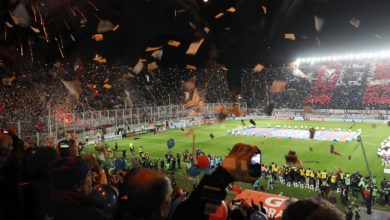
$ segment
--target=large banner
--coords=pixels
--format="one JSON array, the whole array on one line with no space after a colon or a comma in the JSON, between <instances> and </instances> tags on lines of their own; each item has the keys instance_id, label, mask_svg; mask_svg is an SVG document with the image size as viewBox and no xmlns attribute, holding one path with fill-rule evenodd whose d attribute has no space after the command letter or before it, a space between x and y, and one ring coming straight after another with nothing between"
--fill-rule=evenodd
<instances>
[{"instance_id":1,"label":"large banner","mask_svg":"<svg viewBox=\"0 0 390 220\"><path fill-rule=\"evenodd\" d=\"M295 117L287 116L275 116L275 119L286 120L293 120L294 118Z\"/></svg>"},{"instance_id":2,"label":"large banner","mask_svg":"<svg viewBox=\"0 0 390 220\"><path fill-rule=\"evenodd\" d=\"M287 197L261 192L249 190L244 190L233 199L238 200L243 199L249 204L251 204L252 199L255 204L259 204L259 202L263 202L263 206L266 210L268 218L272 218L275 220L280 220L282 216L283 212L285 208L285 203L289 198Z\"/></svg>"},{"instance_id":3,"label":"large banner","mask_svg":"<svg viewBox=\"0 0 390 220\"><path fill-rule=\"evenodd\" d=\"M305 120L310 121L324 121L324 119L322 118L312 117L309 117L305 118Z\"/></svg>"}]
</instances>

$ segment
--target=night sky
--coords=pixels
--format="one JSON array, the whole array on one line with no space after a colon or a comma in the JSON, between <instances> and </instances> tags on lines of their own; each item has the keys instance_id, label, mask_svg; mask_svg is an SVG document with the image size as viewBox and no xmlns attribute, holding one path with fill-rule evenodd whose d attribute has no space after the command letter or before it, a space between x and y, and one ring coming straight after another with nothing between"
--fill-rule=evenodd
<instances>
[{"instance_id":1,"label":"night sky","mask_svg":"<svg viewBox=\"0 0 390 220\"><path fill-rule=\"evenodd\" d=\"M23 61L27 62L54 63L58 60L73 62L78 58L91 62L96 53L107 59L109 65L125 65L134 66L140 58L150 62L156 61L160 67L183 67L190 65L200 68L216 63L226 66L229 70L228 75L229 82L239 82L240 75L235 73L237 69L254 67L258 63L268 66L280 66L288 63L300 56L317 55L327 55L357 51L362 52L390 48L390 1L384 0L245 0L238 1L228 0L210 0L206 2L198 0L36 0L2 0L0 14L0 56L3 72L13 68L17 62ZM111 29L103 34L104 39L98 42L92 39L92 35L97 34L97 25L103 21L108 21L118 28L114 31ZM203 38L203 42L194 56L186 54L189 45ZM163 54L160 60L151 56L153 51L145 52L146 47L161 47ZM315 18L323 23L321 29L315 28ZM180 42L179 47L168 45L169 40ZM286 33L294 35L294 40L284 38ZM20 7L25 8L27 13L20 12ZM27 20L17 24L20 18Z\"/></svg>"}]
</instances>

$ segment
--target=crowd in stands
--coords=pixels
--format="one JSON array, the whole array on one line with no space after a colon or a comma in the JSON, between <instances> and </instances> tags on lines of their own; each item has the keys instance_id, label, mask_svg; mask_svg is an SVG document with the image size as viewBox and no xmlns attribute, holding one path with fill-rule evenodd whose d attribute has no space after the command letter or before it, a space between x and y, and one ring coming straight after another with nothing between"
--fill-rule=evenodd
<instances>
[{"instance_id":1,"label":"crowd in stands","mask_svg":"<svg viewBox=\"0 0 390 220\"><path fill-rule=\"evenodd\" d=\"M389 65L383 61L378 61L374 62L340 63L327 63L301 64L300 69L307 77L299 77L293 74L294 69L290 67L264 69L264 74L273 76L272 81L264 76L254 74L250 71L243 71L243 89L244 99L250 107L262 106L266 103L273 102L278 108L289 108L302 109L305 104L309 104L316 108L347 109L389 109L389 89L390 82L388 76L390 71ZM286 81L287 84L283 91L272 93L263 91L270 91L270 86L274 80Z\"/></svg>"},{"instance_id":2,"label":"crowd in stands","mask_svg":"<svg viewBox=\"0 0 390 220\"><path fill-rule=\"evenodd\" d=\"M47 116L50 110L51 115L70 112L81 112L132 107L157 106L183 103L185 96L184 91L188 90L183 84L195 76L196 86L202 96L204 102L230 102L231 98L225 75L220 68L201 70L191 70L175 68L160 68L150 72L145 68L140 74L134 74L127 66L105 65L77 60L73 63L57 63L52 66L39 64L20 64L17 70L10 73L0 75L3 80L0 90L0 123L29 120L43 116ZM127 93L130 98L130 103L125 104L124 98ZM71 87L67 87L64 82L70 82Z\"/></svg>"},{"instance_id":3,"label":"crowd in stands","mask_svg":"<svg viewBox=\"0 0 390 220\"><path fill-rule=\"evenodd\" d=\"M195 86L200 91L205 102L227 102L232 101L226 78L222 69L217 67L209 69L192 70L173 68L166 69L162 68L149 72L145 69L138 75L134 74L125 66L107 66L78 60L74 63L57 63L53 66L34 64L21 64L18 70L8 75L2 75L3 79L9 79L0 89L0 121L6 121L29 120L34 117L47 116L50 110L53 114L60 112L77 112L118 108L157 105L166 105L170 103L183 103L186 89L184 84L195 76ZM303 65L299 68L308 76L304 78L296 77L289 67L263 69L264 74L254 73L252 69L242 69L242 90L241 101L247 102L249 107L260 107L267 103L272 102L279 108L301 108L306 104L310 104L316 108L355 109L373 108L388 109L390 81L386 78L390 69L387 64L379 61L375 63L341 64L314 64ZM277 80L287 81L285 89L279 93L269 93L272 82L268 76L273 76ZM75 95L66 88L63 81L73 82L79 80L81 89L80 94ZM127 90L131 98L131 106L126 106L123 98Z\"/></svg>"}]
</instances>

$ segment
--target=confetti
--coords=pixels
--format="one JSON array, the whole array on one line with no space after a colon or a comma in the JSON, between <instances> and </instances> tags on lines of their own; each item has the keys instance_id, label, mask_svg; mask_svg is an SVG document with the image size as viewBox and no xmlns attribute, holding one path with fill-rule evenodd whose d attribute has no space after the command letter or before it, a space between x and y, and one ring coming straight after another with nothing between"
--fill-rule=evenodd
<instances>
[{"instance_id":1,"label":"confetti","mask_svg":"<svg viewBox=\"0 0 390 220\"><path fill-rule=\"evenodd\" d=\"M264 14L267 14L267 7L265 6L261 6L261 8Z\"/></svg>"},{"instance_id":2,"label":"confetti","mask_svg":"<svg viewBox=\"0 0 390 220\"><path fill-rule=\"evenodd\" d=\"M162 48L162 46L157 46L159 47L147 47L145 50L145 52L149 52L158 50Z\"/></svg>"},{"instance_id":3,"label":"confetti","mask_svg":"<svg viewBox=\"0 0 390 220\"><path fill-rule=\"evenodd\" d=\"M5 25L9 28L13 28L14 26L8 22L5 22Z\"/></svg>"},{"instance_id":4,"label":"confetti","mask_svg":"<svg viewBox=\"0 0 390 220\"><path fill-rule=\"evenodd\" d=\"M360 20L359 20L354 17L352 18L351 18L349 22L353 27L358 28L360 27Z\"/></svg>"},{"instance_id":5,"label":"confetti","mask_svg":"<svg viewBox=\"0 0 390 220\"><path fill-rule=\"evenodd\" d=\"M342 154L336 151L334 146L332 143L330 146L330 153L337 156L342 156Z\"/></svg>"},{"instance_id":6,"label":"confetti","mask_svg":"<svg viewBox=\"0 0 390 220\"><path fill-rule=\"evenodd\" d=\"M151 72L159 68L158 67L158 66L156 62L151 62L153 63L149 63L147 66L148 73L149 72Z\"/></svg>"},{"instance_id":7,"label":"confetti","mask_svg":"<svg viewBox=\"0 0 390 220\"><path fill-rule=\"evenodd\" d=\"M159 60L161 60L163 55L163 50L158 50L154 51L151 55L154 59Z\"/></svg>"},{"instance_id":8,"label":"confetti","mask_svg":"<svg viewBox=\"0 0 390 220\"><path fill-rule=\"evenodd\" d=\"M73 35L71 34L70 33L70 38L71 38L74 43L75 41L75 39Z\"/></svg>"},{"instance_id":9,"label":"confetti","mask_svg":"<svg viewBox=\"0 0 390 220\"><path fill-rule=\"evenodd\" d=\"M196 70L197 69L196 66L190 65L188 64L187 63L185 68L191 70Z\"/></svg>"},{"instance_id":10,"label":"confetti","mask_svg":"<svg viewBox=\"0 0 390 220\"><path fill-rule=\"evenodd\" d=\"M323 27L325 24L325 22L323 18L316 16L314 16L315 28L315 29L317 32L321 32Z\"/></svg>"},{"instance_id":11,"label":"confetti","mask_svg":"<svg viewBox=\"0 0 390 220\"><path fill-rule=\"evenodd\" d=\"M259 73L264 69L264 65L260 64L258 64L254 67L253 71L257 73Z\"/></svg>"},{"instance_id":12,"label":"confetti","mask_svg":"<svg viewBox=\"0 0 390 220\"><path fill-rule=\"evenodd\" d=\"M273 112L275 105L272 103L268 104L264 107L264 108L263 110L266 115L271 116Z\"/></svg>"},{"instance_id":13,"label":"confetti","mask_svg":"<svg viewBox=\"0 0 390 220\"><path fill-rule=\"evenodd\" d=\"M107 78L109 77L105 78L104 83L108 83L109 82L109 78Z\"/></svg>"},{"instance_id":14,"label":"confetti","mask_svg":"<svg viewBox=\"0 0 390 220\"><path fill-rule=\"evenodd\" d=\"M191 79L185 82L184 83L184 87L189 90L191 90L195 89L196 79L196 77L192 77Z\"/></svg>"},{"instance_id":15,"label":"confetti","mask_svg":"<svg viewBox=\"0 0 390 220\"><path fill-rule=\"evenodd\" d=\"M102 57L103 56L98 55L97 53L93 59L95 61L101 63L107 63L107 59Z\"/></svg>"},{"instance_id":16,"label":"confetti","mask_svg":"<svg viewBox=\"0 0 390 220\"><path fill-rule=\"evenodd\" d=\"M291 40L294 41L296 39L295 34L291 33L285 33L285 39Z\"/></svg>"},{"instance_id":17,"label":"confetti","mask_svg":"<svg viewBox=\"0 0 390 220\"><path fill-rule=\"evenodd\" d=\"M111 21L105 20L103 20L98 23L98 26L96 31L99 33L103 33L107 32L112 31L114 27Z\"/></svg>"},{"instance_id":18,"label":"confetti","mask_svg":"<svg viewBox=\"0 0 390 220\"><path fill-rule=\"evenodd\" d=\"M310 79L310 77L302 72L298 67L293 67L293 69L292 74L297 77L308 80Z\"/></svg>"},{"instance_id":19,"label":"confetti","mask_svg":"<svg viewBox=\"0 0 390 220\"><path fill-rule=\"evenodd\" d=\"M189 22L189 26L194 30L198 29L197 28L195 24L193 24L190 20Z\"/></svg>"},{"instance_id":20,"label":"confetti","mask_svg":"<svg viewBox=\"0 0 390 220\"><path fill-rule=\"evenodd\" d=\"M312 113L313 111L313 110L312 106L308 105L304 105L303 109L305 113Z\"/></svg>"},{"instance_id":21,"label":"confetti","mask_svg":"<svg viewBox=\"0 0 390 220\"><path fill-rule=\"evenodd\" d=\"M287 82L285 81L284 81L277 80L273 81L271 88L271 93L277 93L282 92L285 88L287 84Z\"/></svg>"},{"instance_id":22,"label":"confetti","mask_svg":"<svg viewBox=\"0 0 390 220\"><path fill-rule=\"evenodd\" d=\"M195 108L193 109L197 112L200 112L202 103L202 99L200 95L199 94L198 90L195 87L194 93L193 91L192 99L187 102L184 106L187 108Z\"/></svg>"},{"instance_id":23,"label":"confetti","mask_svg":"<svg viewBox=\"0 0 390 220\"><path fill-rule=\"evenodd\" d=\"M93 34L91 38L96 41L99 42L99 41L103 41L104 39L103 34L94 34L94 36Z\"/></svg>"},{"instance_id":24,"label":"confetti","mask_svg":"<svg viewBox=\"0 0 390 220\"><path fill-rule=\"evenodd\" d=\"M207 27L204 27L204 32L208 34L210 31L211 30Z\"/></svg>"},{"instance_id":25,"label":"confetti","mask_svg":"<svg viewBox=\"0 0 390 220\"><path fill-rule=\"evenodd\" d=\"M76 80L68 81L61 80L64 85L67 89L71 95L80 94L82 93L81 82L79 79L74 79Z\"/></svg>"},{"instance_id":26,"label":"confetti","mask_svg":"<svg viewBox=\"0 0 390 220\"><path fill-rule=\"evenodd\" d=\"M316 36L317 46L318 47L322 46L321 45L321 42L319 38L317 37Z\"/></svg>"},{"instance_id":27,"label":"confetti","mask_svg":"<svg viewBox=\"0 0 390 220\"><path fill-rule=\"evenodd\" d=\"M227 108L227 112L231 113L236 117L240 117L242 115L242 111L241 109L237 107L232 107L234 108Z\"/></svg>"},{"instance_id":28,"label":"confetti","mask_svg":"<svg viewBox=\"0 0 390 220\"><path fill-rule=\"evenodd\" d=\"M178 47L182 44L180 42L173 40L169 40L167 44L170 46L177 47Z\"/></svg>"},{"instance_id":29,"label":"confetti","mask_svg":"<svg viewBox=\"0 0 390 220\"><path fill-rule=\"evenodd\" d=\"M350 80L354 79L353 78L353 73L351 72L349 72L345 74L345 77Z\"/></svg>"},{"instance_id":30,"label":"confetti","mask_svg":"<svg viewBox=\"0 0 390 220\"><path fill-rule=\"evenodd\" d=\"M31 61L34 62L33 49L32 51L31 40L32 39L28 38L28 44L30 53Z\"/></svg>"},{"instance_id":31,"label":"confetti","mask_svg":"<svg viewBox=\"0 0 390 220\"><path fill-rule=\"evenodd\" d=\"M30 16L24 4L22 2L17 5L17 6L10 14L11 17L15 25L17 25L24 28L29 26L30 20Z\"/></svg>"},{"instance_id":32,"label":"confetti","mask_svg":"<svg viewBox=\"0 0 390 220\"><path fill-rule=\"evenodd\" d=\"M7 86L11 86L13 81L16 79L16 76L12 76L10 77L6 77L2 78L2 84Z\"/></svg>"},{"instance_id":33,"label":"confetti","mask_svg":"<svg viewBox=\"0 0 390 220\"><path fill-rule=\"evenodd\" d=\"M118 30L120 27L120 25L118 24L114 26L113 30L114 32Z\"/></svg>"},{"instance_id":34,"label":"confetti","mask_svg":"<svg viewBox=\"0 0 390 220\"><path fill-rule=\"evenodd\" d=\"M204 38L203 38L199 41L191 43L187 51L186 52L187 55L196 55L197 52L204 41Z\"/></svg>"},{"instance_id":35,"label":"confetti","mask_svg":"<svg viewBox=\"0 0 390 220\"><path fill-rule=\"evenodd\" d=\"M87 21L86 17L82 11L77 7L73 7L76 9L74 10L77 10L82 18L81 22L82 24L87 23Z\"/></svg>"},{"instance_id":36,"label":"confetti","mask_svg":"<svg viewBox=\"0 0 390 220\"><path fill-rule=\"evenodd\" d=\"M92 6L95 11L99 11L99 10L92 2L88 0L88 3Z\"/></svg>"},{"instance_id":37,"label":"confetti","mask_svg":"<svg viewBox=\"0 0 390 220\"><path fill-rule=\"evenodd\" d=\"M185 135L189 137L193 137L194 135L194 129L191 128L189 129L186 131L185 130Z\"/></svg>"},{"instance_id":38,"label":"confetti","mask_svg":"<svg viewBox=\"0 0 390 220\"><path fill-rule=\"evenodd\" d=\"M144 66L144 64L142 60L139 60L136 65L135 65L133 69L133 73L138 74L141 72Z\"/></svg>"},{"instance_id":39,"label":"confetti","mask_svg":"<svg viewBox=\"0 0 390 220\"><path fill-rule=\"evenodd\" d=\"M220 13L216 15L215 14L215 19L218 19L222 17L223 15L224 17L224 13L220 12L222 13Z\"/></svg>"},{"instance_id":40,"label":"confetti","mask_svg":"<svg viewBox=\"0 0 390 220\"><path fill-rule=\"evenodd\" d=\"M30 26L31 29L36 33L40 33L40 30L37 28Z\"/></svg>"},{"instance_id":41,"label":"confetti","mask_svg":"<svg viewBox=\"0 0 390 220\"><path fill-rule=\"evenodd\" d=\"M102 86L106 89L111 89L112 87L112 85L106 83L107 84L105 84Z\"/></svg>"},{"instance_id":42,"label":"confetti","mask_svg":"<svg viewBox=\"0 0 390 220\"><path fill-rule=\"evenodd\" d=\"M225 11L233 13L237 10L234 8L234 7L231 7Z\"/></svg>"},{"instance_id":43,"label":"confetti","mask_svg":"<svg viewBox=\"0 0 390 220\"><path fill-rule=\"evenodd\" d=\"M298 157L295 151L291 151L291 149L286 156L285 154L285 160L287 164L295 166L300 167L302 166L302 162L301 161Z\"/></svg>"}]
</instances>

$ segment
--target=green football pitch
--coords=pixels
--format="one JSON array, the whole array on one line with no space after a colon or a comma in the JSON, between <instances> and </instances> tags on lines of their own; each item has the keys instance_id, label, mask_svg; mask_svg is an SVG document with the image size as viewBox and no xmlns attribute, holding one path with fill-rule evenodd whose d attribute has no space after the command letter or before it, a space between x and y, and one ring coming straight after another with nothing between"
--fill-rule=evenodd
<instances>
[{"instance_id":1,"label":"green football pitch","mask_svg":"<svg viewBox=\"0 0 390 220\"><path fill-rule=\"evenodd\" d=\"M271 138L265 138L257 136L237 136L229 135L227 131L241 126L241 121L228 121L221 123L193 127L196 138L196 146L205 152L217 155L225 156L234 144L241 142L258 146L261 150L263 163L268 164L272 162L279 164L285 164L284 156L291 150L296 151L298 156L304 163L304 167L309 167L313 169L318 169L330 171L334 171L337 167L341 168L344 172L349 172L360 171L363 175L367 175L367 171L361 146L356 140L349 142L341 142ZM375 128L372 124L358 123L322 122L294 121L285 120L256 120L257 127L267 127L269 123L274 128L276 125L325 127L325 129L336 129L334 128L349 129L352 125L355 132L358 128L362 130L362 138L370 168L373 175L380 179L384 178L383 168L381 165L381 161L377 156L377 150L381 142L389 137L390 133L390 128L384 124L377 124ZM120 140L107 142L110 147L113 147L117 141L120 150L125 148L129 153L129 143L132 142L136 148L137 153L137 146L143 146L145 152L148 152L151 157L157 157L162 158L167 149L167 140L171 138L175 140L175 145L171 150L174 154L181 153L187 148L191 152L192 142L192 138L185 135L185 132L179 129L174 129L158 134L152 134L152 133ZM342 154L342 156L338 156L330 154L330 144L334 145L336 151ZM216 137L212 140L209 136L211 132ZM317 161L320 163L313 163L309 161ZM350 155L352 160L347 160ZM308 150L311 146L312 151Z\"/></svg>"},{"instance_id":2,"label":"green football pitch","mask_svg":"<svg viewBox=\"0 0 390 220\"><path fill-rule=\"evenodd\" d=\"M361 145L355 139L351 142L342 142L288 139L276 138L267 138L256 136L237 136L229 135L228 130L241 127L241 121L237 120L207 125L197 126L193 127L196 138L196 146L206 153L224 156L228 154L228 149L237 143L245 143L255 145L259 147L262 153L262 162L266 164L274 162L280 165L285 164L284 156L291 150L296 151L305 168L317 169L331 171L335 171L338 166L343 172L353 172L358 171L364 175L368 174ZM384 174L381 164L381 160L377 157L377 150L381 142L389 137L390 133L390 128L385 124L377 124L375 125L363 123L325 122L303 121L279 120L256 120L256 127L267 127L269 123L273 128L277 125L285 126L302 126L325 127L325 129L348 129L353 126L352 130L356 132L357 128L362 130L362 138L372 175L377 177L378 183L385 177L389 178L390 174ZM172 129L159 134L155 134L151 133L134 137L125 138L120 140L106 142L110 147L114 146L116 141L120 149L116 156L121 156L121 150L126 149L129 156L129 143L132 142L135 147L135 152L138 152L138 147L143 146L145 152L148 152L152 158L164 158L164 152L168 151L167 144L167 139L174 139L176 144L171 150L174 154L181 153L187 148L191 152L192 142L192 138L185 135L185 132L179 129ZM288 188L283 185L277 184L274 190L270 192L279 193L284 190L284 195L300 198L305 197L316 196L315 192L304 189L300 189ZM175 174L179 184L190 187L192 183L183 169ZM342 154L342 156L337 156L330 153L330 144L334 144L336 151ZM209 133L213 133L214 139L209 138ZM88 147L87 152L91 152L92 147ZM248 184L243 184L244 187L251 188ZM311 146L312 151L308 150ZM350 155L351 160L347 159ZM310 161L319 161L314 163Z\"/></svg>"}]
</instances>

